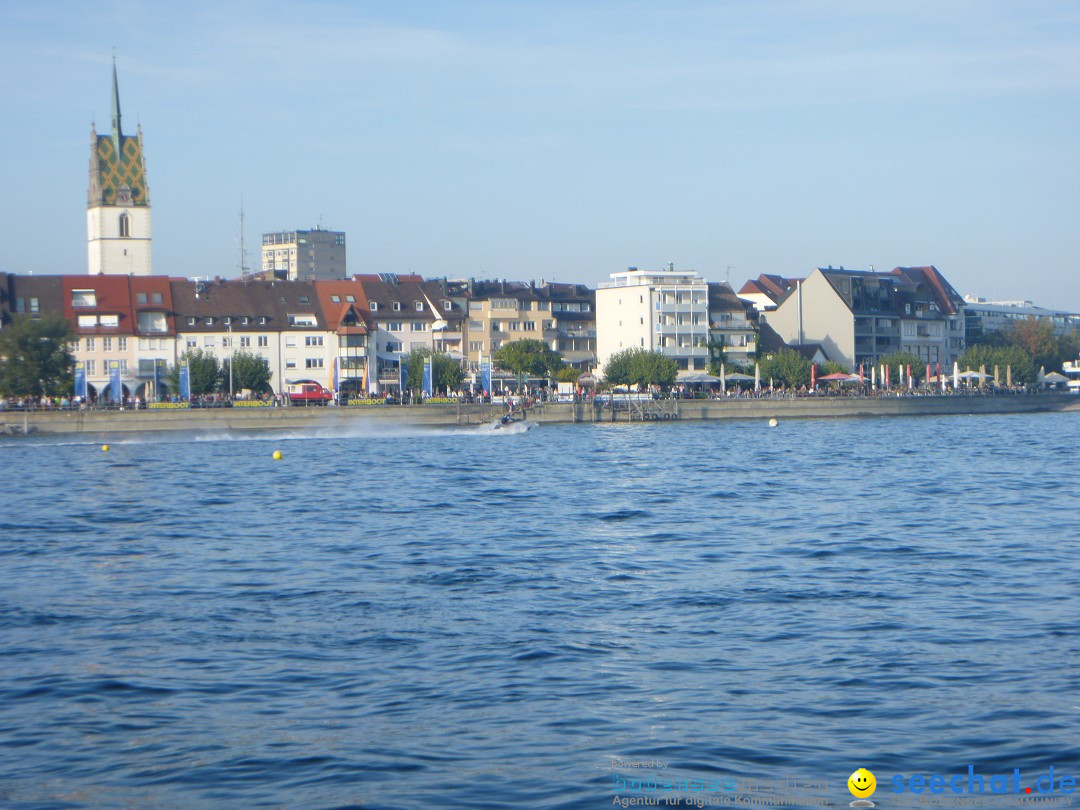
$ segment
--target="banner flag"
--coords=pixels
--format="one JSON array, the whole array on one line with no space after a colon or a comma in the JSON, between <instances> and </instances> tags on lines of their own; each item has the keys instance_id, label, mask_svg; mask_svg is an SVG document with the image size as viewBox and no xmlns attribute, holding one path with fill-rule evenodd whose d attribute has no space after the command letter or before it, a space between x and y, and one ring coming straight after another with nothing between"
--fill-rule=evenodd
<instances>
[{"instance_id":1,"label":"banner flag","mask_svg":"<svg viewBox=\"0 0 1080 810\"><path fill-rule=\"evenodd\" d=\"M491 393L491 364L490 357L481 360L480 378L481 392L489 394Z\"/></svg>"},{"instance_id":2,"label":"banner flag","mask_svg":"<svg viewBox=\"0 0 1080 810\"><path fill-rule=\"evenodd\" d=\"M433 385L432 362L432 358L429 356L424 358L424 362L422 378L422 384L423 396L428 397L433 396Z\"/></svg>"},{"instance_id":3,"label":"banner flag","mask_svg":"<svg viewBox=\"0 0 1080 810\"><path fill-rule=\"evenodd\" d=\"M179 359L179 398L186 401L191 399L190 376L190 371L188 366L188 362L186 358Z\"/></svg>"},{"instance_id":4,"label":"banner flag","mask_svg":"<svg viewBox=\"0 0 1080 810\"><path fill-rule=\"evenodd\" d=\"M86 374L85 361L77 361L75 367L74 390L74 395L81 398L84 402L88 397L88 388Z\"/></svg>"},{"instance_id":5,"label":"banner flag","mask_svg":"<svg viewBox=\"0 0 1080 810\"><path fill-rule=\"evenodd\" d=\"M117 359L108 361L110 376L110 382L109 387L111 402L122 403L123 395L121 379L120 363Z\"/></svg>"}]
</instances>

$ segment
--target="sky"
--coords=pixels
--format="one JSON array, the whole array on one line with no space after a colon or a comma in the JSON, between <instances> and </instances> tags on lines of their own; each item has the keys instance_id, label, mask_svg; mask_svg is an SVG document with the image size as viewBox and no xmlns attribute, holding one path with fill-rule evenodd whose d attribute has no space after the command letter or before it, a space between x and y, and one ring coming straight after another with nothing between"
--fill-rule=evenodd
<instances>
[{"instance_id":1,"label":"sky","mask_svg":"<svg viewBox=\"0 0 1080 810\"><path fill-rule=\"evenodd\" d=\"M232 277L240 273L240 209L248 264L257 269L262 232L320 227L347 232L349 272L599 283L627 267L694 269L710 280L741 284L763 272L798 277L826 265L860 269L933 264L963 293L1080 311L1080 4L1047 0L594 0L405 2L236 0L21 2L0 2L0 99L3 103L0 271L46 274L87 271L85 213L91 124L109 132L113 53L118 72L125 133L142 126L150 189L155 274Z\"/></svg>"}]
</instances>

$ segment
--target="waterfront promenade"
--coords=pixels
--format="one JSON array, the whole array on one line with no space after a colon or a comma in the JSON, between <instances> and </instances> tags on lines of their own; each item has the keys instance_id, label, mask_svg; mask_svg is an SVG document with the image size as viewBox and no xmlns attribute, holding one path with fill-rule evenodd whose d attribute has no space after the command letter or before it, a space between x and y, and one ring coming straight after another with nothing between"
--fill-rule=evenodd
<instances>
[{"instance_id":1,"label":"waterfront promenade","mask_svg":"<svg viewBox=\"0 0 1080 810\"><path fill-rule=\"evenodd\" d=\"M717 400L709 399L675 399L638 402L602 402L546 403L526 408L527 420L539 423L579 423L639 421L647 423L687 420L818 418L1024 413L1080 410L1080 397L1062 393L1039 394L819 397L771 397ZM503 404L463 404L385 405L330 407L233 407L198 409L176 408L136 410L0 411L0 425L18 434L24 426L36 434L96 434L175 431L284 430L312 428L355 427L364 423L376 426L465 426L491 423L506 411Z\"/></svg>"}]
</instances>

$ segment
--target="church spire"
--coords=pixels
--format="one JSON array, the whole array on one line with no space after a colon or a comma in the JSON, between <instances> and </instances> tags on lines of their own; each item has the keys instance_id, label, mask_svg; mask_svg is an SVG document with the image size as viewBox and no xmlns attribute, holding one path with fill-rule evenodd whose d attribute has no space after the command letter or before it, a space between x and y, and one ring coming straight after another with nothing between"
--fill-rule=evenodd
<instances>
[{"instance_id":1,"label":"church spire","mask_svg":"<svg viewBox=\"0 0 1080 810\"><path fill-rule=\"evenodd\" d=\"M121 128L121 116L116 66L115 55L113 57L113 80L112 103L112 137L117 156L120 154L120 144L122 135Z\"/></svg>"}]
</instances>

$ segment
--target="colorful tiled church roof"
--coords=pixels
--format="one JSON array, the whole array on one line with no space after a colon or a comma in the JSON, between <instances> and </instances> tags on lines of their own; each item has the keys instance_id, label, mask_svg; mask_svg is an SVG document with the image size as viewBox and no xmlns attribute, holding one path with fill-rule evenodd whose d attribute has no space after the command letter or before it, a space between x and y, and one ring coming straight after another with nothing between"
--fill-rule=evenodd
<instances>
[{"instance_id":1,"label":"colorful tiled church roof","mask_svg":"<svg viewBox=\"0 0 1080 810\"><path fill-rule=\"evenodd\" d=\"M112 134L100 135L92 128L91 145L89 205L128 206L149 206L149 197L141 135L141 129L133 136L124 136L122 131L116 67L113 63Z\"/></svg>"}]
</instances>

